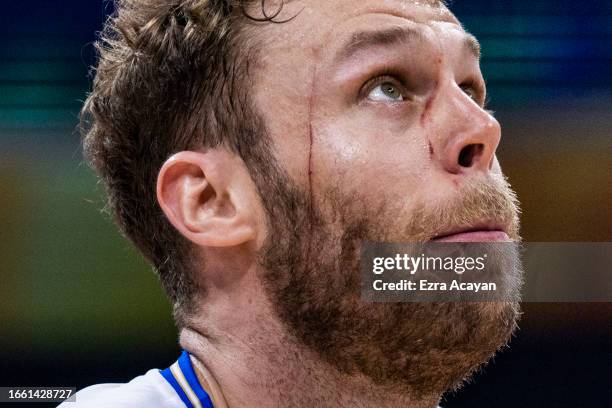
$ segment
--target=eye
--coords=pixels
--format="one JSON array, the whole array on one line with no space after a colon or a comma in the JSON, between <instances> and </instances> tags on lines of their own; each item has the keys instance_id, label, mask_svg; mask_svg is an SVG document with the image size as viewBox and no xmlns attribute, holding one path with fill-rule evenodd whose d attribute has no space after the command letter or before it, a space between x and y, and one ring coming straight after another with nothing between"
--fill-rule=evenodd
<instances>
[{"instance_id":1,"label":"eye","mask_svg":"<svg viewBox=\"0 0 612 408\"><path fill-rule=\"evenodd\" d=\"M469 85L462 85L460 86L462 90L462 91L472 99L476 101L477 101L477 93L473 86Z\"/></svg>"},{"instance_id":2,"label":"eye","mask_svg":"<svg viewBox=\"0 0 612 408\"><path fill-rule=\"evenodd\" d=\"M464 93L481 106L485 106L484 96L484 92L483 88L477 85L472 83L460 85L460 87Z\"/></svg>"},{"instance_id":3,"label":"eye","mask_svg":"<svg viewBox=\"0 0 612 408\"><path fill-rule=\"evenodd\" d=\"M400 87L393 82L389 81L385 81L373 87L367 96L367 98L373 101L380 102L399 102L404 101L404 97L401 92Z\"/></svg>"}]
</instances>

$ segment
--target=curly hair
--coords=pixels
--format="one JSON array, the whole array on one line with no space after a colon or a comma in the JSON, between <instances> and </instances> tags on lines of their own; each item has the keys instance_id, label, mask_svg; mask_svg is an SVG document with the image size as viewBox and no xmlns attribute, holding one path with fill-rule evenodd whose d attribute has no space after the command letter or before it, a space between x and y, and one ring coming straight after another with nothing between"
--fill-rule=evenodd
<instances>
[{"instance_id":1,"label":"curly hair","mask_svg":"<svg viewBox=\"0 0 612 408\"><path fill-rule=\"evenodd\" d=\"M205 294L205 287L198 287L193 276L195 255L194 246L170 224L157 202L156 183L159 169L171 155L179 151L222 146L238 154L244 160L260 192L276 182L282 175L273 157L263 121L249 98L249 65L257 60L257 45L251 26L262 22L283 23L277 19L285 3L280 0L271 14L266 5L266 0L115 0L115 13L108 19L96 45L99 57L94 71L93 86L81 112L81 126L85 156L104 183L107 194L107 208L123 232L152 264L173 306L175 319L179 327L194 310L194 294ZM260 17L253 17L245 11L254 5L260 5ZM427 4L444 5L441 0L426 0Z\"/></svg>"},{"instance_id":2,"label":"curly hair","mask_svg":"<svg viewBox=\"0 0 612 408\"><path fill-rule=\"evenodd\" d=\"M245 32L246 21L274 21L280 10L271 15L265 13L265 2L262 2L263 19L251 18L244 9L254 1L216 0L116 0L114 13L107 22L96 45L99 56L92 89L80 114L85 156L104 183L108 198L107 207L124 234L129 238L152 264L173 306L175 319L180 328L182 319L193 311L195 292L205 293L205 288L197 287L192 276L194 248L167 220L158 204L156 196L156 179L161 166L174 152L223 146L239 154L253 173L272 157L261 121L248 100L248 62L254 60L255 48Z\"/></svg>"}]
</instances>

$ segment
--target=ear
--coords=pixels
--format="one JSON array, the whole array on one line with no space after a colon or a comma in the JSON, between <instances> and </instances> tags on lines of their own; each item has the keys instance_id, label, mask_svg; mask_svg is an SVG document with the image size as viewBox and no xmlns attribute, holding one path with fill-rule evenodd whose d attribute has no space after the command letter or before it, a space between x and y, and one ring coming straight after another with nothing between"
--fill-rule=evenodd
<instances>
[{"instance_id":1,"label":"ear","mask_svg":"<svg viewBox=\"0 0 612 408\"><path fill-rule=\"evenodd\" d=\"M203 152L183 151L175 154L165 162L159 173L157 183L157 195L158 201L167 218L178 231L189 240L202 247L230 247L240 245L256 238L257 228L257 215L254 211L254 186L243 161L234 154L220 148Z\"/></svg>"}]
</instances>

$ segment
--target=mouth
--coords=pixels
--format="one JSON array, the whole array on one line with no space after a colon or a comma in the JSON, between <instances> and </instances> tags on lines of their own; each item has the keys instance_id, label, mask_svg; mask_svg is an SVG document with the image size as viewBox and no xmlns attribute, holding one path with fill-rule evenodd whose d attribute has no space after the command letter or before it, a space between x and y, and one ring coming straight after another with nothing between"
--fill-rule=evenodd
<instances>
[{"instance_id":1,"label":"mouth","mask_svg":"<svg viewBox=\"0 0 612 408\"><path fill-rule=\"evenodd\" d=\"M439 242L473 242L477 243L488 242L511 242L511 239L503 226L499 224L485 224L487 223L474 226L458 228L443 233L435 236L430 241Z\"/></svg>"}]
</instances>

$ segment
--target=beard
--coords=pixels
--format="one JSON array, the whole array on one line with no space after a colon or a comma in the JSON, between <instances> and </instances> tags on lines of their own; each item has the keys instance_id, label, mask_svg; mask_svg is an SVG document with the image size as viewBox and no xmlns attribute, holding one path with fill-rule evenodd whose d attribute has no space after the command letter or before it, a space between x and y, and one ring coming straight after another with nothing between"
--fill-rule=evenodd
<instances>
[{"instance_id":1,"label":"beard","mask_svg":"<svg viewBox=\"0 0 612 408\"><path fill-rule=\"evenodd\" d=\"M309 193L297 187L281 169L274 167L260 186L268 217L269 235L260 255L263 284L280 320L295 339L340 373L349 376L363 375L387 391L408 394L420 400L458 387L481 365L490 359L510 338L520 313L518 292L498 302L369 303L361 300L360 245L365 242L425 242L447 227L485 219L502 219L507 222L510 237L518 241L518 209L514 194L501 176L468 183L454 201L438 205L418 203L410 215L403 217L383 201L366 207L352 194L342 194L338 188L325 193L325 211L315 205ZM520 280L520 264L517 253L513 253L512 271L501 271L516 280Z\"/></svg>"}]
</instances>

